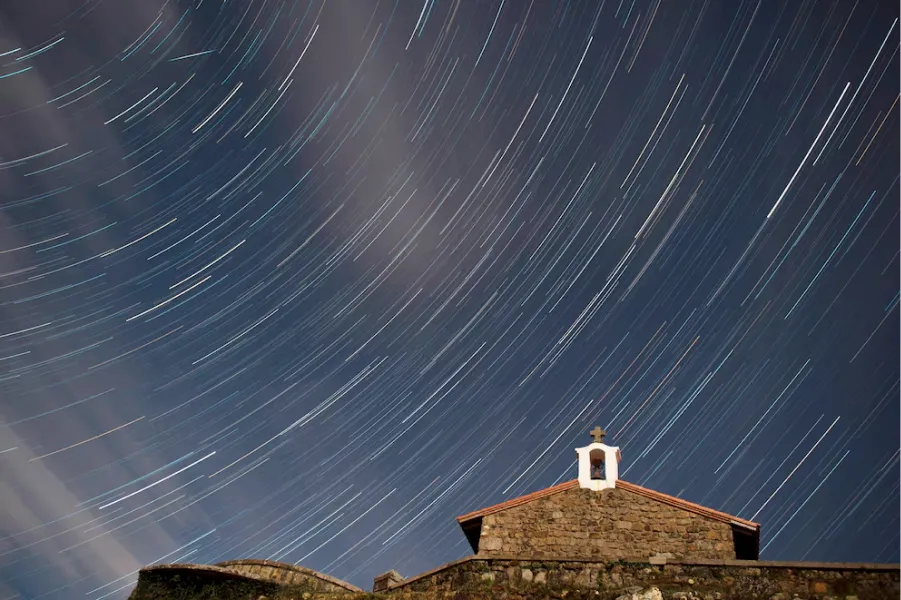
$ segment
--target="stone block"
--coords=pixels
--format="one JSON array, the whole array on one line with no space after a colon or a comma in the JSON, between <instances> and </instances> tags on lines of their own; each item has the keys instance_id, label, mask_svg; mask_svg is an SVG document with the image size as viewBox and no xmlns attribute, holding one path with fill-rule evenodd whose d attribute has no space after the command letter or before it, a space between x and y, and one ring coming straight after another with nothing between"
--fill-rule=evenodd
<instances>
[{"instance_id":1,"label":"stone block","mask_svg":"<svg viewBox=\"0 0 901 600\"><path fill-rule=\"evenodd\" d=\"M404 578L397 571L393 569L374 578L373 592L378 592L386 590L392 586L400 583L404 581Z\"/></svg>"},{"instance_id":2,"label":"stone block","mask_svg":"<svg viewBox=\"0 0 901 600\"><path fill-rule=\"evenodd\" d=\"M617 600L663 600L663 596L659 589L655 587L652 587L644 591L642 588L638 588L639 591L631 592L617 597Z\"/></svg>"},{"instance_id":3,"label":"stone block","mask_svg":"<svg viewBox=\"0 0 901 600\"><path fill-rule=\"evenodd\" d=\"M484 548L484 550L494 551L502 549L503 543L501 539L497 537L489 537L480 541L480 549Z\"/></svg>"}]
</instances>

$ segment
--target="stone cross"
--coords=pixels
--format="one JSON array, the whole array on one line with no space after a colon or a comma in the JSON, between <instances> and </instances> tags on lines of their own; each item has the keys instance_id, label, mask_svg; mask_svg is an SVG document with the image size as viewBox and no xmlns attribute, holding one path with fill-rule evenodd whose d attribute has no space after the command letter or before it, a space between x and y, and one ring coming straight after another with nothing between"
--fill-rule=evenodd
<instances>
[{"instance_id":1,"label":"stone cross","mask_svg":"<svg viewBox=\"0 0 901 600\"><path fill-rule=\"evenodd\" d=\"M592 430L590 432L596 443L602 443L606 434L606 432L598 426L594 426L596 427Z\"/></svg>"}]
</instances>

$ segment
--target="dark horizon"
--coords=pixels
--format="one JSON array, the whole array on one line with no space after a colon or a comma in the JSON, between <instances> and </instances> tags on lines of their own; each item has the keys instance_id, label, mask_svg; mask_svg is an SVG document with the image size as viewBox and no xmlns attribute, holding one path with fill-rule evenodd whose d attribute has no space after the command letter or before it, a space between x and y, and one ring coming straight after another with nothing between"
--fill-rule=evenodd
<instances>
[{"instance_id":1,"label":"dark horizon","mask_svg":"<svg viewBox=\"0 0 901 600\"><path fill-rule=\"evenodd\" d=\"M641 2L294 1L53 2L0 5L0 599L125 598L144 564L258 558L298 563L369 589L373 576L393 568L409 576L468 554L456 516L575 477L575 451L597 424L622 451L621 479L761 523L761 560L899 562L899 9L897 3Z\"/></svg>"}]
</instances>

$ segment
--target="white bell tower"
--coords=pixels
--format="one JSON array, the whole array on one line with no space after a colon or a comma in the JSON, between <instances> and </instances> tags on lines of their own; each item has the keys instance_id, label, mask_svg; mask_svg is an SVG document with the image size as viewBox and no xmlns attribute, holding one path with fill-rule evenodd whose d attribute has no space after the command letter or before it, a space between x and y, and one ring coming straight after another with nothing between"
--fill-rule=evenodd
<instances>
[{"instance_id":1,"label":"white bell tower","mask_svg":"<svg viewBox=\"0 0 901 600\"><path fill-rule=\"evenodd\" d=\"M594 442L584 447L575 449L578 455L578 475L579 487L596 491L614 488L618 477L618 464L621 459L619 447L612 447L603 443L606 432L597 425L590 433L594 439Z\"/></svg>"}]
</instances>

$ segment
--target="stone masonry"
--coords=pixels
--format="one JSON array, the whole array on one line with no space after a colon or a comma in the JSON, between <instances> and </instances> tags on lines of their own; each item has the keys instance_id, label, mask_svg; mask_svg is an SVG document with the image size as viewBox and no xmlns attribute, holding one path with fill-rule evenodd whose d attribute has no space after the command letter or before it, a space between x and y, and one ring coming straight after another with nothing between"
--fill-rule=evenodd
<instances>
[{"instance_id":1,"label":"stone masonry","mask_svg":"<svg viewBox=\"0 0 901 600\"><path fill-rule=\"evenodd\" d=\"M388 589L389 594L399 596L405 592L432 593L439 599L445 594L478 590L495 590L495 598L509 598L518 589L526 598L578 598L577 590L591 591L591 598L599 600L609 599L660 598L668 600L790 600L794 599L821 600L891 600L899 598L899 565L847 563L779 562L731 560L697 560L654 565L646 560L642 562L574 560L500 558L482 559L475 556L459 560L399 583ZM641 595L640 590L658 589L657 595Z\"/></svg>"},{"instance_id":2,"label":"stone masonry","mask_svg":"<svg viewBox=\"0 0 901 600\"><path fill-rule=\"evenodd\" d=\"M478 551L478 557L507 556L552 556L608 560L629 557L647 557L661 553L669 553L675 557L690 557L696 559L736 559L731 525L655 501L619 488L596 491L574 488L485 516L483 520Z\"/></svg>"},{"instance_id":3,"label":"stone masonry","mask_svg":"<svg viewBox=\"0 0 901 600\"><path fill-rule=\"evenodd\" d=\"M654 564L650 562L536 559L531 560L509 557L487 559L471 556L405 580L392 571L383 578L393 582L376 597L385 600L582 600L635 600L639 598L665 600L896 600L900 594L898 565L714 560ZM231 567L261 566L259 574L241 574L228 568L206 565L159 565L142 569L130 600L169 600L175 598L187 600L259 600L260 596L276 600L374 600L348 583L331 589L301 583L301 589L286 587L280 577L264 578L266 566L293 567L282 563L250 565L246 564Z\"/></svg>"},{"instance_id":4,"label":"stone masonry","mask_svg":"<svg viewBox=\"0 0 901 600\"><path fill-rule=\"evenodd\" d=\"M295 565L288 564L275 561L251 559L241 559L221 562L214 566L239 574L257 579L281 584L304 585L311 589L323 592L363 592L360 588L338 579L316 571Z\"/></svg>"}]
</instances>

